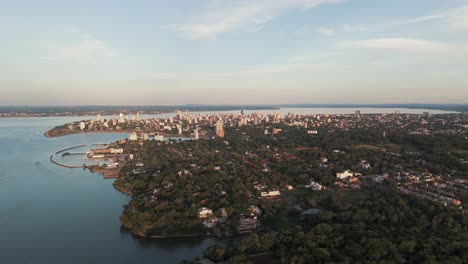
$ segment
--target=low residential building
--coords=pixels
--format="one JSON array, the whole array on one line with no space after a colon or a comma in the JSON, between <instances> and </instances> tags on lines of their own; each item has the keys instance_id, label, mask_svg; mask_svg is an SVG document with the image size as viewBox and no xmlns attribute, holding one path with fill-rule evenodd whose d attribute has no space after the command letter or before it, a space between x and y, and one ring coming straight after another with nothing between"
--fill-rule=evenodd
<instances>
[{"instance_id":1,"label":"low residential building","mask_svg":"<svg viewBox=\"0 0 468 264\"><path fill-rule=\"evenodd\" d=\"M261 192L261 197L273 197L281 195L280 191L274 190L275 191Z\"/></svg>"},{"instance_id":2,"label":"low residential building","mask_svg":"<svg viewBox=\"0 0 468 264\"><path fill-rule=\"evenodd\" d=\"M257 216L256 216L253 214L241 214L239 220L239 224L237 227L237 229L239 233L248 232L258 227L258 221Z\"/></svg>"},{"instance_id":3,"label":"low residential building","mask_svg":"<svg viewBox=\"0 0 468 264\"><path fill-rule=\"evenodd\" d=\"M222 208L218 210L218 213L219 217L218 222L222 224L223 223L227 222L228 220L228 214L226 209L224 208Z\"/></svg>"},{"instance_id":4,"label":"low residential building","mask_svg":"<svg viewBox=\"0 0 468 264\"><path fill-rule=\"evenodd\" d=\"M354 173L349 170L347 170L341 173L336 173L336 177L339 179L348 179L346 178L354 176Z\"/></svg>"},{"instance_id":5,"label":"low residential building","mask_svg":"<svg viewBox=\"0 0 468 264\"><path fill-rule=\"evenodd\" d=\"M251 213L256 215L259 216L261 215L261 211L258 207L254 205L249 205L251 206L247 207L247 210Z\"/></svg>"},{"instance_id":6,"label":"low residential building","mask_svg":"<svg viewBox=\"0 0 468 264\"><path fill-rule=\"evenodd\" d=\"M125 151L124 150L123 148L111 148L110 151L111 149L111 154L121 154Z\"/></svg>"},{"instance_id":7,"label":"low residential building","mask_svg":"<svg viewBox=\"0 0 468 264\"><path fill-rule=\"evenodd\" d=\"M207 218L213 215L213 211L211 209L204 207L202 207L198 209L198 217L201 218Z\"/></svg>"},{"instance_id":8,"label":"low residential building","mask_svg":"<svg viewBox=\"0 0 468 264\"><path fill-rule=\"evenodd\" d=\"M305 188L309 188L313 190L317 190L319 191L323 189L323 186L320 184L316 182L312 181L311 182L310 184L305 186Z\"/></svg>"},{"instance_id":9,"label":"low residential building","mask_svg":"<svg viewBox=\"0 0 468 264\"><path fill-rule=\"evenodd\" d=\"M203 221L203 225L207 228L213 228L217 225L218 221L218 219L216 217L212 216L208 218L207 218Z\"/></svg>"},{"instance_id":10,"label":"low residential building","mask_svg":"<svg viewBox=\"0 0 468 264\"><path fill-rule=\"evenodd\" d=\"M377 176L372 178L372 181L375 183L382 183L387 177L388 179L387 175L379 175Z\"/></svg>"},{"instance_id":11,"label":"low residential building","mask_svg":"<svg viewBox=\"0 0 468 264\"><path fill-rule=\"evenodd\" d=\"M304 219L308 217L308 216L315 215L319 215L321 213L321 209L315 208L311 208L302 212L301 213L299 217L303 220Z\"/></svg>"},{"instance_id":12,"label":"low residential building","mask_svg":"<svg viewBox=\"0 0 468 264\"><path fill-rule=\"evenodd\" d=\"M283 131L281 130L283 129L278 129L274 128L272 132L274 135L278 134Z\"/></svg>"}]
</instances>

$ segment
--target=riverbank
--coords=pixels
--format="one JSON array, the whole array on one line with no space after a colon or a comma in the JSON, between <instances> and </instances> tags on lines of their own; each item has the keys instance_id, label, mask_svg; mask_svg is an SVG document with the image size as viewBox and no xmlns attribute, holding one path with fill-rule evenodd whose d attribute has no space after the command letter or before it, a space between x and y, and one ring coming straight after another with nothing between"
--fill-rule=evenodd
<instances>
[{"instance_id":1,"label":"riverbank","mask_svg":"<svg viewBox=\"0 0 468 264\"><path fill-rule=\"evenodd\" d=\"M185 235L175 235L157 236L143 236L137 235L143 238L158 239L168 239L187 238L202 238L215 237L208 234L189 234Z\"/></svg>"},{"instance_id":2,"label":"riverbank","mask_svg":"<svg viewBox=\"0 0 468 264\"><path fill-rule=\"evenodd\" d=\"M44 134L45 137L50 138L55 138L60 137L77 134L113 134L111 133L120 134L128 134L136 131L132 130L119 130L99 131L78 131L66 129L63 130L65 131L57 131L60 129L54 128L53 129L47 130Z\"/></svg>"},{"instance_id":3,"label":"riverbank","mask_svg":"<svg viewBox=\"0 0 468 264\"><path fill-rule=\"evenodd\" d=\"M99 173L103 175L104 179L113 179L118 178L120 171L120 169L107 169L94 165L93 166L89 166L87 167L91 172L95 173Z\"/></svg>"},{"instance_id":4,"label":"riverbank","mask_svg":"<svg viewBox=\"0 0 468 264\"><path fill-rule=\"evenodd\" d=\"M149 133L144 131L126 130L108 130L102 131L98 130L86 131L79 131L69 130L61 132L56 132L56 127L45 132L44 131L44 136L48 138L56 138L70 135L81 134L130 134L134 132L140 133L142 132L147 133ZM163 132L159 132L162 136L166 137L175 138L192 138L191 136L174 134L168 134ZM105 145L103 144L98 144L101 145Z\"/></svg>"},{"instance_id":5,"label":"riverbank","mask_svg":"<svg viewBox=\"0 0 468 264\"><path fill-rule=\"evenodd\" d=\"M117 190L123 193L128 195L132 195L132 192L129 190L124 189L123 187L116 184L116 181L113 182L113 187Z\"/></svg>"}]
</instances>

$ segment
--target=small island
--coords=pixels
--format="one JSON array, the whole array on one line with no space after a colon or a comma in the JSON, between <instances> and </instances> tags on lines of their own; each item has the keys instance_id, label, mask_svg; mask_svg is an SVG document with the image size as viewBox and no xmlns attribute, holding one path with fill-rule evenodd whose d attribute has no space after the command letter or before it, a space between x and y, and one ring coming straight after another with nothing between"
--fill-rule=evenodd
<instances>
[{"instance_id":1,"label":"small island","mask_svg":"<svg viewBox=\"0 0 468 264\"><path fill-rule=\"evenodd\" d=\"M294 262L362 261L363 251L372 261L393 260L415 255L415 260L434 259L441 260L450 256L460 259L466 258L466 218L468 195L468 142L468 114L423 115L407 114L363 114L357 113L346 115L245 114L209 115L178 114L174 117L144 120L136 119L117 124L122 130L131 132L129 138L112 143L104 148L92 150L87 156L102 162L90 169L116 179L113 184L119 190L132 196L120 218L121 224L137 236L152 238L207 236L228 237L239 237L238 243L232 246L210 248L205 255L213 261L229 260L243 264L258 256ZM79 125L88 131L101 131L102 121L80 121ZM166 140L160 133L165 130L181 138ZM439 241L436 245L451 245L438 248L432 241ZM450 242L445 235L446 231L451 233ZM440 224L451 222L442 229ZM425 250L429 244L432 251Z\"/></svg>"}]
</instances>

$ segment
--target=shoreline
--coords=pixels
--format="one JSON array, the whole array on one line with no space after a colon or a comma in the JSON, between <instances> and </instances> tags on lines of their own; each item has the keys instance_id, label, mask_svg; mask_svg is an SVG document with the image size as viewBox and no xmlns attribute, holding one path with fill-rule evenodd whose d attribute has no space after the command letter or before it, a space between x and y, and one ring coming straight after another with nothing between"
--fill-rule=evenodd
<instances>
[{"instance_id":1,"label":"shoreline","mask_svg":"<svg viewBox=\"0 0 468 264\"><path fill-rule=\"evenodd\" d=\"M61 114L53 115L28 115L8 116L4 116L0 115L0 119L5 119L24 118L42 118L59 117L63 118L64 117L85 117L94 116L98 113L97 112L93 113L87 113L71 115L65 115L67 114L59 115ZM159 115L164 114L175 113L175 111L168 111L170 112L166 112L146 113L140 113L143 115ZM107 116L110 116L115 113L105 113L101 115Z\"/></svg>"},{"instance_id":2,"label":"shoreline","mask_svg":"<svg viewBox=\"0 0 468 264\"><path fill-rule=\"evenodd\" d=\"M82 147L87 145L80 145L63 149L58 151L54 154L50 155L50 162L54 164L62 167L71 169L82 168L88 169L91 173L95 174L96 173L101 175L105 179L118 179L120 175L120 169L110 171L112 175L106 175L105 171L104 169L100 169L93 165L88 166L84 164L82 165L68 165L58 162L53 159L54 155L65 152L65 151ZM195 238L208 238L212 237L219 238L225 238L229 236L217 236L213 234L207 233L188 234L170 235L155 235L147 236L137 233L132 232L132 230L124 226L119 220L121 227L125 228L129 232L134 236L143 239L172 239ZM116 185L114 180L112 185L116 190L123 194L131 196L132 192L124 189ZM92 131L88 132L82 132L83 134L90 133L100 132L101 133L117 133L112 131Z\"/></svg>"},{"instance_id":3,"label":"shoreline","mask_svg":"<svg viewBox=\"0 0 468 264\"><path fill-rule=\"evenodd\" d=\"M144 131L126 130L98 131L71 131L70 133L66 133L54 136L51 136L50 133L53 129L51 129L44 132L44 136L47 138L57 138L71 135L82 134L129 134L135 132L140 132L149 133ZM175 135L170 134L170 135L164 133L160 133L161 135L165 137L176 138L189 138L193 139L193 136ZM101 144L95 144L98 145L106 145L103 143Z\"/></svg>"},{"instance_id":4,"label":"shoreline","mask_svg":"<svg viewBox=\"0 0 468 264\"><path fill-rule=\"evenodd\" d=\"M50 133L53 129L51 129L44 132L44 136L47 138L56 138L70 135L81 134L93 134L91 133L100 134L114 133L117 134L126 134L131 133L136 131L129 130L125 130L107 131L71 131L71 132L58 135L54 136L51 136Z\"/></svg>"},{"instance_id":5,"label":"shoreline","mask_svg":"<svg viewBox=\"0 0 468 264\"><path fill-rule=\"evenodd\" d=\"M240 108L212 110L211 109L194 111L183 110L182 112L198 113L201 112L213 112L238 111L243 110L254 111L277 110L283 108L312 108L310 109L319 108L361 108L376 109L380 108L397 109L421 110L436 111L441 111L444 113L436 113L439 114L461 114L468 113L468 110L465 109L437 107L433 108L427 108L415 106L411 107L403 105L390 106L386 105L318 105L314 106L302 105L282 105L278 106L261 108L250 108L246 109ZM67 115L65 114L49 115L28 115L6 116L0 115L0 119L31 118L51 118L55 117L59 118L68 117L88 117L93 116L97 113L88 113L84 114ZM175 111L167 111L169 112L143 113L141 115L161 115L166 114L175 113ZM103 115L107 116L112 114L104 114Z\"/></svg>"}]
</instances>

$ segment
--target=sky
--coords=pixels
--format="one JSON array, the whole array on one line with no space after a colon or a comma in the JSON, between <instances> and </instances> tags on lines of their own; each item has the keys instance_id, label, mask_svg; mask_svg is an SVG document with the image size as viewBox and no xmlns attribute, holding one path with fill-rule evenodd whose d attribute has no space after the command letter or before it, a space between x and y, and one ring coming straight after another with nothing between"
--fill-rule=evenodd
<instances>
[{"instance_id":1,"label":"sky","mask_svg":"<svg viewBox=\"0 0 468 264\"><path fill-rule=\"evenodd\" d=\"M323 104L346 103L358 104L371 103L468 103L468 0L398 0L386 1L364 0L160 0L84 0L78 1L56 0L0 0L0 105L164 105L187 104Z\"/></svg>"}]
</instances>

